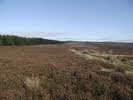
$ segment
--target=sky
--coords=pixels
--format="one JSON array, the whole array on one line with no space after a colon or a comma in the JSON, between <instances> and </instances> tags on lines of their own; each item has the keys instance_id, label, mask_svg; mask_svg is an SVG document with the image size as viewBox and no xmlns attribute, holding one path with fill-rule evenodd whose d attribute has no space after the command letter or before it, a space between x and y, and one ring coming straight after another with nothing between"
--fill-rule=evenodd
<instances>
[{"instance_id":1,"label":"sky","mask_svg":"<svg viewBox=\"0 0 133 100\"><path fill-rule=\"evenodd\" d=\"M1 34L10 34L28 37L39 37L58 40L66 40L87 41L103 41L124 42L133 42L133 0L0 0L0 30Z\"/></svg>"}]
</instances>

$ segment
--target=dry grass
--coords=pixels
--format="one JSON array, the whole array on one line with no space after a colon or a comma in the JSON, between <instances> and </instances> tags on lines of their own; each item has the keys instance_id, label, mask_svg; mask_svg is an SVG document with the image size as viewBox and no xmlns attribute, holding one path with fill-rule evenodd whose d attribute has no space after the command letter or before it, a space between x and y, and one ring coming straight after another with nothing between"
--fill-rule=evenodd
<instances>
[{"instance_id":1,"label":"dry grass","mask_svg":"<svg viewBox=\"0 0 133 100\"><path fill-rule=\"evenodd\" d=\"M80 50L70 49L70 51L71 51L77 55L78 55L87 59L88 60L100 60L105 62L110 63L118 67L120 67L126 71L128 71L128 73L133 71L133 60L131 59L127 59L133 56L131 55L113 55L113 54L112 50L108 51L110 53L101 52L103 53L101 53L97 51L93 51L93 52L86 49L84 50ZM103 70L106 68L101 69Z\"/></svg>"},{"instance_id":2,"label":"dry grass","mask_svg":"<svg viewBox=\"0 0 133 100\"><path fill-rule=\"evenodd\" d=\"M38 89L40 86L40 79L37 77L26 77L24 81L24 84L29 88L34 89Z\"/></svg>"}]
</instances>

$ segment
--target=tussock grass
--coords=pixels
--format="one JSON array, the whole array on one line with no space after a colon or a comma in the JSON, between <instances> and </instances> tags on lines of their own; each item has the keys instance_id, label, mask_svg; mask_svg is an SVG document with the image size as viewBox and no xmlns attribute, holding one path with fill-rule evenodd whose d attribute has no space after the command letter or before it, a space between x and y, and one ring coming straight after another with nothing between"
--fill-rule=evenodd
<instances>
[{"instance_id":1,"label":"tussock grass","mask_svg":"<svg viewBox=\"0 0 133 100\"><path fill-rule=\"evenodd\" d=\"M29 88L34 89L38 89L40 86L40 79L37 77L26 77L24 81L24 84Z\"/></svg>"}]
</instances>

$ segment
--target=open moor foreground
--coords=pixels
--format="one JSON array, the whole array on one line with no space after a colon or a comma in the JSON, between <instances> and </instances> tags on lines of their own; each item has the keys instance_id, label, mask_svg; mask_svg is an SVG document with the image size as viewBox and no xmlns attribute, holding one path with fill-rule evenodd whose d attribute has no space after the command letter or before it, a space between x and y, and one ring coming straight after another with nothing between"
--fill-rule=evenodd
<instances>
[{"instance_id":1,"label":"open moor foreground","mask_svg":"<svg viewBox=\"0 0 133 100\"><path fill-rule=\"evenodd\" d=\"M45 45L23 46L1 46L0 49L0 100L132 100L133 98L133 73L132 75L133 65L132 61L133 59L132 55L133 53L133 46L130 44L115 44L99 43L68 43L70 44L52 45Z\"/></svg>"}]
</instances>

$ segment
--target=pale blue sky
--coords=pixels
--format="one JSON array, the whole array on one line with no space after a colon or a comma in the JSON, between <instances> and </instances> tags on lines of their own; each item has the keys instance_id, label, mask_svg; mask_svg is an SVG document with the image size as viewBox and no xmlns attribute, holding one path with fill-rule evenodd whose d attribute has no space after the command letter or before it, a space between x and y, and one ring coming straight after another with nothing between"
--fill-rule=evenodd
<instances>
[{"instance_id":1,"label":"pale blue sky","mask_svg":"<svg viewBox=\"0 0 133 100\"><path fill-rule=\"evenodd\" d=\"M15 32L14 34L18 34L17 32L34 32L33 34L29 33L19 33L22 36L38 36L51 39L66 40L72 40L93 41L116 41L129 42L133 42L133 0L0 0L0 32ZM46 34L43 33L39 34L38 32L50 32Z\"/></svg>"}]
</instances>

